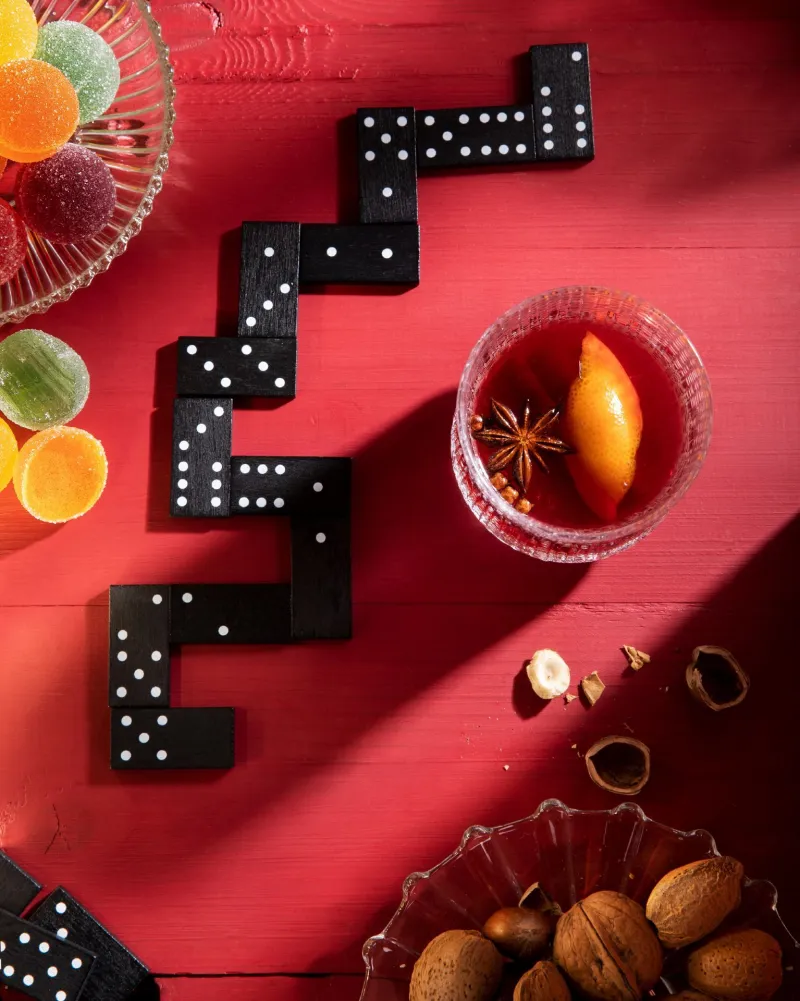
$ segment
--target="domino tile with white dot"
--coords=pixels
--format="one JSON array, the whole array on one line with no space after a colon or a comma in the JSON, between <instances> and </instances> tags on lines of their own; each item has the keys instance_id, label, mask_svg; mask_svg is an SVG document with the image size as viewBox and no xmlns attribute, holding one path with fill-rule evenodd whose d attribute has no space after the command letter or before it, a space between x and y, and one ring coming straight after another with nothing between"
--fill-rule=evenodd
<instances>
[{"instance_id":1,"label":"domino tile with white dot","mask_svg":"<svg viewBox=\"0 0 800 1001\"><path fill-rule=\"evenodd\" d=\"M0 906L3 910L17 914L21 914L41 890L41 885L11 859L8 855L0 850Z\"/></svg>"},{"instance_id":2,"label":"domino tile with white dot","mask_svg":"<svg viewBox=\"0 0 800 1001\"><path fill-rule=\"evenodd\" d=\"M531 105L442 109L417 112L418 160L419 168L492 166L532 162L537 159L536 153Z\"/></svg>"},{"instance_id":3,"label":"domino tile with white dot","mask_svg":"<svg viewBox=\"0 0 800 1001\"><path fill-rule=\"evenodd\" d=\"M357 111L357 144L359 191L359 221L366 224L387 223L417 223L418 216L415 111L410 107L391 108L362 108Z\"/></svg>"},{"instance_id":4,"label":"domino tile with white dot","mask_svg":"<svg viewBox=\"0 0 800 1001\"><path fill-rule=\"evenodd\" d=\"M328 639L349 639L352 633L351 562L350 539L351 532L350 515L333 515L323 514L292 517L291 522L291 589L292 635L295 640Z\"/></svg>"},{"instance_id":5,"label":"domino tile with white dot","mask_svg":"<svg viewBox=\"0 0 800 1001\"><path fill-rule=\"evenodd\" d=\"M178 339L177 392L179 396L291 398L295 397L297 355L297 340L293 338L252 338L182 337Z\"/></svg>"},{"instance_id":6,"label":"domino tile with white dot","mask_svg":"<svg viewBox=\"0 0 800 1001\"><path fill-rule=\"evenodd\" d=\"M300 282L310 284L385 284L416 285L419 281L419 226L412 223L400 223L361 225L313 224L301 225L300 246Z\"/></svg>"},{"instance_id":7,"label":"domino tile with white dot","mask_svg":"<svg viewBox=\"0 0 800 1001\"><path fill-rule=\"evenodd\" d=\"M289 584L176 584L171 586L171 612L170 635L173 642L181 644L261 644L286 643L291 640L291 614L290 610L291 590Z\"/></svg>"},{"instance_id":8,"label":"domino tile with white dot","mask_svg":"<svg viewBox=\"0 0 800 1001\"><path fill-rule=\"evenodd\" d=\"M229 516L230 462L232 435L232 398L179 397L174 400L170 514L180 517L225 517Z\"/></svg>"},{"instance_id":9,"label":"domino tile with white dot","mask_svg":"<svg viewBox=\"0 0 800 1001\"><path fill-rule=\"evenodd\" d=\"M68 930L61 928L53 934L42 929L38 924L20 918L9 912L0 911L0 985L10 987L40 1001L76 1001L80 998L95 961L93 953L68 940Z\"/></svg>"},{"instance_id":10,"label":"domino tile with white dot","mask_svg":"<svg viewBox=\"0 0 800 1001\"><path fill-rule=\"evenodd\" d=\"M148 709L137 708L112 710L111 727L111 766L113 770L158 769L226 769L234 766L234 709L230 707L189 707L182 708Z\"/></svg>"},{"instance_id":11,"label":"domino tile with white dot","mask_svg":"<svg viewBox=\"0 0 800 1001\"><path fill-rule=\"evenodd\" d=\"M588 46L584 43L531 46L530 50L532 74L534 121L538 160L588 160L594 158L594 147Z\"/></svg>"},{"instance_id":12,"label":"domino tile with white dot","mask_svg":"<svg viewBox=\"0 0 800 1001\"><path fill-rule=\"evenodd\" d=\"M231 460L231 515L271 515L348 514L350 509L350 485L352 460L345 458L313 457L235 456Z\"/></svg>"},{"instance_id":13,"label":"domino tile with white dot","mask_svg":"<svg viewBox=\"0 0 800 1001\"><path fill-rule=\"evenodd\" d=\"M300 224L292 222L243 222L241 229L241 250L238 331L238 337L257 338L293 338L297 336Z\"/></svg>"},{"instance_id":14,"label":"domino tile with white dot","mask_svg":"<svg viewBox=\"0 0 800 1001\"><path fill-rule=\"evenodd\" d=\"M134 585L116 585L109 589L109 706L165 706L169 704L170 686L170 586Z\"/></svg>"},{"instance_id":15,"label":"domino tile with white dot","mask_svg":"<svg viewBox=\"0 0 800 1001\"><path fill-rule=\"evenodd\" d=\"M96 956L79 1001L126 1001L150 972L135 956L62 887L58 887L40 902L27 918L38 927L43 928L65 942L80 946Z\"/></svg>"}]
</instances>

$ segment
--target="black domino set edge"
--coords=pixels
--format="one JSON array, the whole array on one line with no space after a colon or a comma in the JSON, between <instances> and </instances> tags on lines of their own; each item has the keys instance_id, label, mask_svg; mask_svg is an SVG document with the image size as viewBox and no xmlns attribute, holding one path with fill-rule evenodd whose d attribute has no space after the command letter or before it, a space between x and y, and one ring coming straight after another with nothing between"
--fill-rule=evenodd
<instances>
[{"instance_id":1,"label":"black domino set edge","mask_svg":"<svg viewBox=\"0 0 800 1001\"><path fill-rule=\"evenodd\" d=\"M588 47L583 43L531 46L531 104L416 111L413 107L363 108L357 111L359 221L357 225L243 222L237 337L182 337L178 339L177 396L174 404L170 514L175 517L290 516L293 572L290 584L214 585L121 585L110 588L109 705L111 709L111 768L116 769L231 768L234 763L234 712L233 708L170 708L170 645L180 643L259 644L347 638L351 635L350 459L231 455L233 400L249 397L294 398L296 391L298 296L303 284L418 285L420 260L417 189L419 169L493 166L594 158Z\"/></svg>"},{"instance_id":2,"label":"black domino set edge","mask_svg":"<svg viewBox=\"0 0 800 1001\"><path fill-rule=\"evenodd\" d=\"M40 1001L124 1001L143 983L150 972L137 958L64 889L59 887L34 904L42 886L0 851L0 983Z\"/></svg>"}]
</instances>

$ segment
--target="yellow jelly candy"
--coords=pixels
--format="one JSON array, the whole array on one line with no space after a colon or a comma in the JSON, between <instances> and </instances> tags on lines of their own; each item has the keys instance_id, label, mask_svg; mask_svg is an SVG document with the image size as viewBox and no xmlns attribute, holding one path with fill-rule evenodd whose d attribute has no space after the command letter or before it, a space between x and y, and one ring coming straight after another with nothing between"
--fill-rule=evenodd
<instances>
[{"instance_id":1,"label":"yellow jelly candy","mask_svg":"<svg viewBox=\"0 0 800 1001\"><path fill-rule=\"evenodd\" d=\"M14 487L20 501L27 511L37 519L50 523L61 523L81 516L91 509L100 497L106 484L108 467L105 452L100 442L87 432L76 428L60 426L32 436L20 450L14 471Z\"/></svg>"},{"instance_id":2,"label":"yellow jelly candy","mask_svg":"<svg viewBox=\"0 0 800 1001\"><path fill-rule=\"evenodd\" d=\"M9 425L0 417L0 491L4 490L12 478L18 453L18 448L15 436Z\"/></svg>"},{"instance_id":3,"label":"yellow jelly candy","mask_svg":"<svg viewBox=\"0 0 800 1001\"><path fill-rule=\"evenodd\" d=\"M0 0L0 64L16 59L30 58L33 54L37 43L38 33L38 25L32 9L27 0Z\"/></svg>"},{"instance_id":4,"label":"yellow jelly candy","mask_svg":"<svg viewBox=\"0 0 800 1001\"><path fill-rule=\"evenodd\" d=\"M34 59L19 59L0 65L0 155L22 163L35 162L49 157L67 143L78 127L79 109L78 98L74 88L61 71L47 63Z\"/></svg>"}]
</instances>

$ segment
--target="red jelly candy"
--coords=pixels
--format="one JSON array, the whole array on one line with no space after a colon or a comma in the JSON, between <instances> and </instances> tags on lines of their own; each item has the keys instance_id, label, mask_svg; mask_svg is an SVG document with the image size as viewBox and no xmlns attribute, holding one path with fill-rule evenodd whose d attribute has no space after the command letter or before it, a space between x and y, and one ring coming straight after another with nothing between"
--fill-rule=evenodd
<instances>
[{"instance_id":1,"label":"red jelly candy","mask_svg":"<svg viewBox=\"0 0 800 1001\"><path fill-rule=\"evenodd\" d=\"M113 213L116 195L115 183L108 167L96 153L76 144L68 144L49 158L25 167L19 177L16 190L17 206L24 220L31 229L55 243L71 243L91 237L103 228Z\"/></svg>"},{"instance_id":2,"label":"red jelly candy","mask_svg":"<svg viewBox=\"0 0 800 1001\"><path fill-rule=\"evenodd\" d=\"M4 283L16 274L24 262L27 251L27 232L24 222L16 212L4 201L0 199L0 284Z\"/></svg>"}]
</instances>

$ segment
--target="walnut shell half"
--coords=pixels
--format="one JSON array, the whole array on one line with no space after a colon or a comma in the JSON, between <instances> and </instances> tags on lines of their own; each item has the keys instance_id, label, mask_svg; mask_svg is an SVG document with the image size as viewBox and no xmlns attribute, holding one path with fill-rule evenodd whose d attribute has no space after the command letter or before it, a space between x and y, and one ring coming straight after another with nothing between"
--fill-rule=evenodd
<instances>
[{"instance_id":1,"label":"walnut shell half","mask_svg":"<svg viewBox=\"0 0 800 1001\"><path fill-rule=\"evenodd\" d=\"M661 947L640 905L622 894L611 891L599 891L578 902L559 920L554 941L554 960L586 997L600 1001L637 1001L657 983L664 962Z\"/></svg>"},{"instance_id":2,"label":"walnut shell half","mask_svg":"<svg viewBox=\"0 0 800 1001\"><path fill-rule=\"evenodd\" d=\"M661 941L667 948L680 948L698 941L716 929L721 923L741 903L741 887L744 870L743 865L734 858L722 856L698 861L673 870L665 875L656 885L649 896L646 906L646 916L655 926Z\"/></svg>"},{"instance_id":3,"label":"walnut shell half","mask_svg":"<svg viewBox=\"0 0 800 1001\"><path fill-rule=\"evenodd\" d=\"M450 930L440 934L429 943L415 963L410 984L409 1001L490 1001L494 996L501 980L504 963L502 957L492 944L477 931Z\"/></svg>"},{"instance_id":4,"label":"walnut shell half","mask_svg":"<svg viewBox=\"0 0 800 1001\"><path fill-rule=\"evenodd\" d=\"M728 650L717 646L705 645L694 648L692 660L687 669L686 676L687 684L694 697L713 710L718 711L735 706L742 702L748 693L750 685L749 678L736 659Z\"/></svg>"},{"instance_id":5,"label":"walnut shell half","mask_svg":"<svg viewBox=\"0 0 800 1001\"><path fill-rule=\"evenodd\" d=\"M585 758L586 766L592 781L602 789L619 795L628 796L635 796L643 789L650 777L650 752L648 746L633 738L622 736L610 736L595 743L587 752Z\"/></svg>"},{"instance_id":6,"label":"walnut shell half","mask_svg":"<svg viewBox=\"0 0 800 1001\"><path fill-rule=\"evenodd\" d=\"M555 965L549 961L540 961L533 968L523 975L516 985L513 996L513 1001L571 1001L570 991L563 977Z\"/></svg>"},{"instance_id":7,"label":"walnut shell half","mask_svg":"<svg viewBox=\"0 0 800 1001\"><path fill-rule=\"evenodd\" d=\"M773 937L757 928L723 934L697 949L688 958L687 975L691 987L722 1001L769 1001L781 986L783 976L781 947Z\"/></svg>"}]
</instances>

